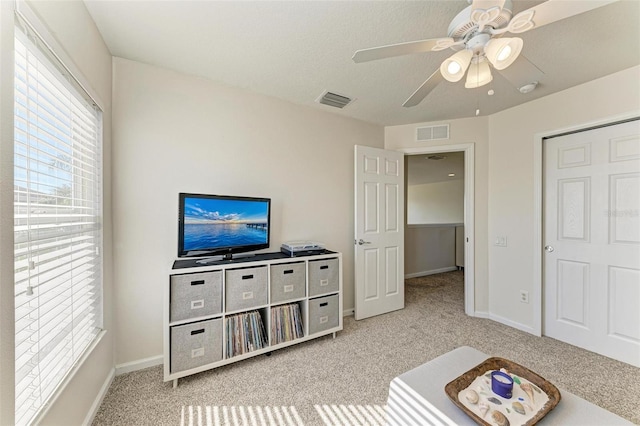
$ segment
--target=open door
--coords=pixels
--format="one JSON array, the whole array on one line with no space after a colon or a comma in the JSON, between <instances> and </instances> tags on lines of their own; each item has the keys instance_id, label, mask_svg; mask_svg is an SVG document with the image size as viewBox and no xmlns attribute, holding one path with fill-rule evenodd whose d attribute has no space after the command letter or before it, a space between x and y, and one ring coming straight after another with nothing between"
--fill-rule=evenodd
<instances>
[{"instance_id":1,"label":"open door","mask_svg":"<svg viewBox=\"0 0 640 426\"><path fill-rule=\"evenodd\" d=\"M364 146L355 146L355 319L358 320L404 308L404 154L396 151L390 151Z\"/></svg>"}]
</instances>

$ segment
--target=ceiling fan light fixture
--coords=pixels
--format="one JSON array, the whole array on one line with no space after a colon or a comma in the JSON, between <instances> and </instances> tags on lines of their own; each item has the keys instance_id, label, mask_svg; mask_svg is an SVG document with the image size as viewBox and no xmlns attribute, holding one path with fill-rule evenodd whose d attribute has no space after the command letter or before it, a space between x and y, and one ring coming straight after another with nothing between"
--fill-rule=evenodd
<instances>
[{"instance_id":1,"label":"ceiling fan light fixture","mask_svg":"<svg viewBox=\"0 0 640 426\"><path fill-rule=\"evenodd\" d=\"M517 58L522 50L523 44L523 39L516 37L511 38L495 38L490 40L486 45L484 50L487 58L497 70L502 70L510 66Z\"/></svg>"},{"instance_id":2,"label":"ceiling fan light fixture","mask_svg":"<svg viewBox=\"0 0 640 426\"><path fill-rule=\"evenodd\" d=\"M443 77L450 82L456 82L461 80L470 64L473 54L472 50L463 49L445 60L441 65L440 70Z\"/></svg>"},{"instance_id":3,"label":"ceiling fan light fixture","mask_svg":"<svg viewBox=\"0 0 640 426\"><path fill-rule=\"evenodd\" d=\"M465 88L475 88L480 87L489 83L493 79L488 62L483 58L480 57L476 60L472 61L467 74L467 78L465 84Z\"/></svg>"}]
</instances>

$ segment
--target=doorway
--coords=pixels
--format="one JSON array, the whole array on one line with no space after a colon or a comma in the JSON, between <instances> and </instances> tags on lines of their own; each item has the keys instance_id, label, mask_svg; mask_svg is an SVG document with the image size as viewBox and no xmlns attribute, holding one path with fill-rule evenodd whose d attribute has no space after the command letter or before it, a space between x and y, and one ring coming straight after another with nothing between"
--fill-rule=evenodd
<instances>
[{"instance_id":1,"label":"doorway","mask_svg":"<svg viewBox=\"0 0 640 426\"><path fill-rule=\"evenodd\" d=\"M464 152L448 152L439 154L415 155L405 156L406 193L405 224L405 278L413 278L464 269L464 243L463 239L464 227Z\"/></svg>"},{"instance_id":2,"label":"doorway","mask_svg":"<svg viewBox=\"0 0 640 426\"><path fill-rule=\"evenodd\" d=\"M465 313L470 316L475 316L475 308L474 291L475 287L474 274L474 192L474 144L463 144L416 148L412 148L400 150L408 157L418 156L424 159L429 156L463 156L463 167L464 179L462 191L463 199L462 227L458 227L459 241L458 245L463 244L462 255L464 259L464 299ZM448 222L442 217L421 218L419 211L412 211L412 207L408 203L405 213L405 226L412 226L411 222L430 221L441 222L433 227L427 226L423 227L418 225L413 230L423 234L430 234L453 235L455 239L456 225L461 223L457 219ZM438 271L438 267L426 266L431 273L440 272L447 270L455 270L458 266L454 259L455 267ZM407 179L411 165L411 157L406 160L408 166L405 170L405 180ZM430 192L431 188L418 188L418 193ZM414 273L420 274L420 271L409 271L405 276L409 277ZM451 244L455 251L455 240ZM447 175L453 172L447 172L446 178L453 178ZM411 256L411 254L405 251L405 256ZM407 264L412 265L410 257ZM419 269L420 265L413 265ZM437 160L424 160L428 161L439 161ZM405 189L409 186L407 182Z\"/></svg>"}]
</instances>

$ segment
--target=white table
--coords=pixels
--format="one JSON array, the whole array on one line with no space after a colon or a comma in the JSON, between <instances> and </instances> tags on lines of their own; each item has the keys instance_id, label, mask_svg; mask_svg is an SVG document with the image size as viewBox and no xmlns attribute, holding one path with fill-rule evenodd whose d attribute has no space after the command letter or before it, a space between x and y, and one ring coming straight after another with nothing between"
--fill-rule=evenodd
<instances>
[{"instance_id":1,"label":"white table","mask_svg":"<svg viewBox=\"0 0 640 426\"><path fill-rule=\"evenodd\" d=\"M474 421L450 401L444 390L446 384L487 359L490 356L470 347L460 347L393 379L390 386L386 412L388 425L394 426L427 425L475 425ZM539 424L548 425L577 425L581 426L592 425L596 426L609 425L633 425L632 423L565 390L560 389L561 399L558 405L545 416Z\"/></svg>"}]
</instances>

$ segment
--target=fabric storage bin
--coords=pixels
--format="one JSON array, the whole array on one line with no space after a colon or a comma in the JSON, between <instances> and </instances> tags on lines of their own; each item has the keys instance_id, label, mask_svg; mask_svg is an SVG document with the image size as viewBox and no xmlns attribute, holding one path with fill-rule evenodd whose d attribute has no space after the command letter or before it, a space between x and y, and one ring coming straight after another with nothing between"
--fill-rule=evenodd
<instances>
[{"instance_id":1,"label":"fabric storage bin","mask_svg":"<svg viewBox=\"0 0 640 426\"><path fill-rule=\"evenodd\" d=\"M327 296L309 300L309 317L308 321L309 325L309 335L333 328L339 326L339 295L335 295Z\"/></svg>"},{"instance_id":2,"label":"fabric storage bin","mask_svg":"<svg viewBox=\"0 0 640 426\"><path fill-rule=\"evenodd\" d=\"M227 312L249 309L257 307L267 305L267 266L252 268L232 269L226 271L225 298Z\"/></svg>"},{"instance_id":3,"label":"fabric storage bin","mask_svg":"<svg viewBox=\"0 0 640 426\"><path fill-rule=\"evenodd\" d=\"M222 359L222 318L215 319L171 327L171 353L170 368L172 373L186 370L209 364L218 361Z\"/></svg>"},{"instance_id":4,"label":"fabric storage bin","mask_svg":"<svg viewBox=\"0 0 640 426\"><path fill-rule=\"evenodd\" d=\"M338 272L339 264L337 257L332 259L316 260L311 260L308 262L309 266L309 297L332 292L337 292L339 288Z\"/></svg>"},{"instance_id":5,"label":"fabric storage bin","mask_svg":"<svg viewBox=\"0 0 640 426\"><path fill-rule=\"evenodd\" d=\"M306 293L305 285L306 281L306 271L304 262L272 265L270 272L270 291L271 303L277 303L298 298L305 297Z\"/></svg>"},{"instance_id":6,"label":"fabric storage bin","mask_svg":"<svg viewBox=\"0 0 640 426\"><path fill-rule=\"evenodd\" d=\"M170 279L170 320L171 322L221 313L222 309L222 271L212 271L212 272L178 275L172 275Z\"/></svg>"}]
</instances>

